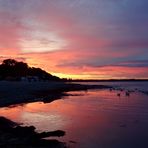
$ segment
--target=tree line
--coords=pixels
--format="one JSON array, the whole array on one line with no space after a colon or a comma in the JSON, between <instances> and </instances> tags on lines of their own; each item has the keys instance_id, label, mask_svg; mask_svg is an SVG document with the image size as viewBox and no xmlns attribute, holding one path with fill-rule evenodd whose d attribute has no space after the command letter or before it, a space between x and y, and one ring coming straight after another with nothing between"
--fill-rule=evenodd
<instances>
[{"instance_id":1,"label":"tree line","mask_svg":"<svg viewBox=\"0 0 148 148\"><path fill-rule=\"evenodd\" d=\"M0 63L0 79L3 80L10 78L16 80L21 80L22 77L36 77L40 80L45 80L60 81L61 79L59 77L51 75L51 74L41 69L42 68L29 67L27 63L21 62L19 62L13 59L6 59L4 60L3 61L1 65Z\"/></svg>"}]
</instances>

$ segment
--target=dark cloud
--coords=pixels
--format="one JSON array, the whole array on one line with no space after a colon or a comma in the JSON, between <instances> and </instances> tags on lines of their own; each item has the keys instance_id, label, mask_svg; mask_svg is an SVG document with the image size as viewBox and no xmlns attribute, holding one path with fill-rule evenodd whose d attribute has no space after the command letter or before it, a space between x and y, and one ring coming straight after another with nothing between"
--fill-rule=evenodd
<instances>
[{"instance_id":1,"label":"dark cloud","mask_svg":"<svg viewBox=\"0 0 148 148\"><path fill-rule=\"evenodd\" d=\"M135 60L133 61L126 61L119 63L118 63L112 66L116 66L129 67L147 67L148 69L148 60Z\"/></svg>"}]
</instances>

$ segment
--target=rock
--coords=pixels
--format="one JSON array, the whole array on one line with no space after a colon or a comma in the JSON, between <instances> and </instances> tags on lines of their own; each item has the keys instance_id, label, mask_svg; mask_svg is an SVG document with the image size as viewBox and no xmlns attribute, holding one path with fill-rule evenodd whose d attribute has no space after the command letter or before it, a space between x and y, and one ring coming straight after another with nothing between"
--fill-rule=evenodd
<instances>
[{"instance_id":1,"label":"rock","mask_svg":"<svg viewBox=\"0 0 148 148\"><path fill-rule=\"evenodd\" d=\"M8 148L29 148L66 148L66 144L57 140L53 139L49 140L45 139L42 138L57 136L57 137L66 135L65 134L65 132L60 130L48 132L37 133L34 126L26 126L24 127L19 125L19 124L12 121L3 117L0 117L0 147L5 148L5 147Z\"/></svg>"}]
</instances>

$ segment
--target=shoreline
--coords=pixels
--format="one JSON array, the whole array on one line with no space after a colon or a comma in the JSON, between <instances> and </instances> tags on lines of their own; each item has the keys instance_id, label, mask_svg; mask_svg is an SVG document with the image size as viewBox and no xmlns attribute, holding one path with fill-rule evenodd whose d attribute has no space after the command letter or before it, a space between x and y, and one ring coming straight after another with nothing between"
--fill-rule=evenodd
<instances>
[{"instance_id":1,"label":"shoreline","mask_svg":"<svg viewBox=\"0 0 148 148\"><path fill-rule=\"evenodd\" d=\"M111 88L111 86L103 85L85 85L73 83L65 82L56 82L52 81L42 82L31 82L13 81L0 81L0 107L6 107L12 105L20 104L25 103L40 101L51 102L55 100L60 99L67 94L66 93L66 92L73 91L80 91L92 89L106 89Z\"/></svg>"},{"instance_id":2,"label":"shoreline","mask_svg":"<svg viewBox=\"0 0 148 148\"><path fill-rule=\"evenodd\" d=\"M28 147L29 148L56 148L67 148L66 143L60 141L55 139L55 137L61 137L65 135L65 131L59 130L51 131L37 132L35 127L33 126L22 126L18 123L14 122L13 121L1 116L0 117L0 147L13 148L19 147L24 148ZM50 139L46 139L44 138L49 138L47 137L51 137Z\"/></svg>"}]
</instances>

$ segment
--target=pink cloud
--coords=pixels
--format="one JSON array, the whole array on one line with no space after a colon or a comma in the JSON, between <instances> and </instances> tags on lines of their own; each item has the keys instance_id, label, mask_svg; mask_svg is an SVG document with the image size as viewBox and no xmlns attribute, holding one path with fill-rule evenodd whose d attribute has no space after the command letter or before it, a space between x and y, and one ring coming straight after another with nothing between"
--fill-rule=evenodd
<instances>
[{"instance_id":1,"label":"pink cloud","mask_svg":"<svg viewBox=\"0 0 148 148\"><path fill-rule=\"evenodd\" d=\"M124 23L121 30L121 26L117 24L113 21L111 25L104 20L105 16L98 19L92 16L88 13L84 16L85 13L80 8L76 10L75 7L70 7L66 6L62 3L50 2L51 3L41 2L43 3L38 3L30 9L23 9L23 12L19 11L14 14L7 11L0 11L0 18L4 21L0 21L0 55L3 57L12 57L18 58L22 57L32 66L37 66L42 68L50 72L59 73L72 74L89 75L93 77L124 77L139 77L141 76L146 77L147 73L146 72L147 68L135 67L129 68L127 63L126 66L119 65L124 61L133 60L140 57L142 59L146 57L144 57L148 52L144 49L147 49L148 45L147 40L136 36L131 38L131 34L127 32L127 27ZM51 46L47 47L49 41L49 45L52 39L50 35L56 36L53 40L55 44L58 44L59 40L63 43L62 46L58 46L54 45L59 48L51 51L50 47ZM27 53L24 53L23 41L25 41L25 45L27 49ZM39 44L35 46L31 45L31 41ZM40 49L36 49L40 45ZM41 48L47 48L44 50ZM116 26L111 26L114 24Z\"/></svg>"}]
</instances>

